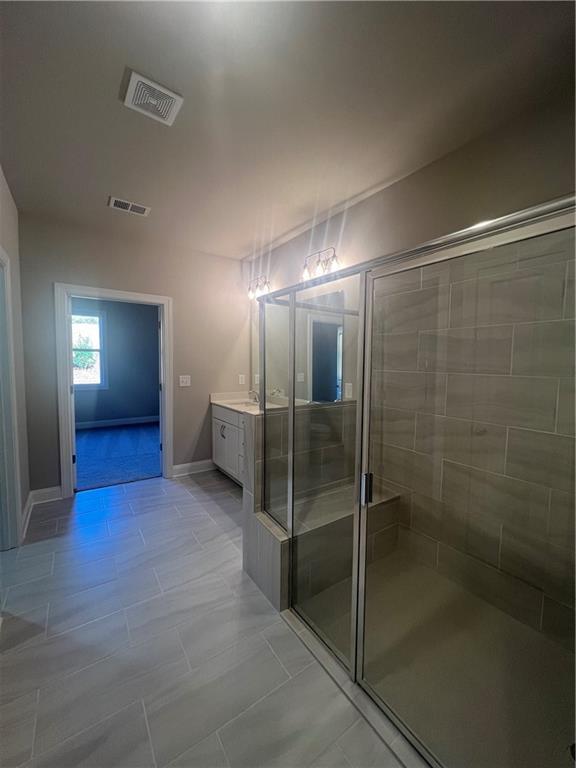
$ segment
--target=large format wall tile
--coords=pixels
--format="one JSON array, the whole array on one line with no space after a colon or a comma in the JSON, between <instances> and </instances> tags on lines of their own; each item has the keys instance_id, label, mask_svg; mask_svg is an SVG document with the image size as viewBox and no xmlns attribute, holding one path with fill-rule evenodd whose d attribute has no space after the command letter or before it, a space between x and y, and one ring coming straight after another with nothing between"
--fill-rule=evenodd
<instances>
[{"instance_id":1,"label":"large format wall tile","mask_svg":"<svg viewBox=\"0 0 576 768\"><path fill-rule=\"evenodd\" d=\"M415 451L433 454L458 462L496 472L503 472L506 443L506 427L498 425L424 414L418 414L416 421L416 432Z\"/></svg>"},{"instance_id":2,"label":"large format wall tile","mask_svg":"<svg viewBox=\"0 0 576 768\"><path fill-rule=\"evenodd\" d=\"M370 422L370 433L371 439L377 445L385 443L413 449L416 415L413 411L388 408L375 405L372 410Z\"/></svg>"},{"instance_id":3,"label":"large format wall tile","mask_svg":"<svg viewBox=\"0 0 576 768\"><path fill-rule=\"evenodd\" d=\"M551 637L565 646L574 654L575 636L575 614L573 608L560 604L545 595L544 600L542 622L542 630Z\"/></svg>"},{"instance_id":4,"label":"large format wall tile","mask_svg":"<svg viewBox=\"0 0 576 768\"><path fill-rule=\"evenodd\" d=\"M569 260L574 258L574 227L561 230L525 240L518 244L519 257L518 262L520 268L534 268Z\"/></svg>"},{"instance_id":5,"label":"large format wall tile","mask_svg":"<svg viewBox=\"0 0 576 768\"><path fill-rule=\"evenodd\" d=\"M438 285L443 285L495 275L500 275L509 273L516 269L518 254L518 246L515 242L506 245L484 250L423 267L422 272L422 288Z\"/></svg>"},{"instance_id":6,"label":"large format wall tile","mask_svg":"<svg viewBox=\"0 0 576 768\"><path fill-rule=\"evenodd\" d=\"M540 323L519 324L515 328L512 373L530 376L545 376L574 377L574 321L568 320Z\"/></svg>"},{"instance_id":7,"label":"large format wall tile","mask_svg":"<svg viewBox=\"0 0 576 768\"><path fill-rule=\"evenodd\" d=\"M573 377L569 378L563 378L559 380L558 410L557 419L557 432L567 435L575 435L575 381Z\"/></svg>"},{"instance_id":8,"label":"large format wall tile","mask_svg":"<svg viewBox=\"0 0 576 768\"><path fill-rule=\"evenodd\" d=\"M446 376L441 374L417 372L409 372L405 373L389 372L380 373L374 372L372 380L372 402L377 402L387 407L418 411L429 413L443 413L445 400Z\"/></svg>"},{"instance_id":9,"label":"large format wall tile","mask_svg":"<svg viewBox=\"0 0 576 768\"><path fill-rule=\"evenodd\" d=\"M537 587L553 598L568 605L574 605L574 553L568 549L557 547L542 539L519 529L510 530L503 526L500 565L501 569Z\"/></svg>"},{"instance_id":10,"label":"large format wall tile","mask_svg":"<svg viewBox=\"0 0 576 768\"><path fill-rule=\"evenodd\" d=\"M459 504L465 505L471 515L491 517L499 522L522 529L527 529L539 535L544 535L547 527L547 502L548 494L547 489L534 483L522 481L502 475L491 473L451 462L445 460L443 474L443 491L442 498L444 502L455 506Z\"/></svg>"},{"instance_id":11,"label":"large format wall tile","mask_svg":"<svg viewBox=\"0 0 576 768\"><path fill-rule=\"evenodd\" d=\"M417 369L418 343L418 332L413 332L395 334L383 333L374 333L372 348L372 370L386 370L409 371Z\"/></svg>"},{"instance_id":12,"label":"large format wall tile","mask_svg":"<svg viewBox=\"0 0 576 768\"><path fill-rule=\"evenodd\" d=\"M574 440L570 437L518 429L509 429L506 471L511 476L539 483L543 485L565 491L574 491Z\"/></svg>"},{"instance_id":13,"label":"large format wall tile","mask_svg":"<svg viewBox=\"0 0 576 768\"><path fill-rule=\"evenodd\" d=\"M377 473L385 479L403 486L408 487L425 495L438 498L440 494L440 460L432 456L393 446L382 445L381 466L375 466Z\"/></svg>"},{"instance_id":14,"label":"large format wall tile","mask_svg":"<svg viewBox=\"0 0 576 768\"><path fill-rule=\"evenodd\" d=\"M387 296L391 294L416 290L420 289L420 271L416 269L412 269L382 277L375 281L374 289L376 297Z\"/></svg>"},{"instance_id":15,"label":"large format wall tile","mask_svg":"<svg viewBox=\"0 0 576 768\"><path fill-rule=\"evenodd\" d=\"M481 562L475 558L440 543L438 567L440 572L457 581L473 593L506 612L539 630L542 605L542 595L540 591L518 579Z\"/></svg>"},{"instance_id":16,"label":"large format wall tile","mask_svg":"<svg viewBox=\"0 0 576 768\"><path fill-rule=\"evenodd\" d=\"M555 545L570 549L574 547L575 525L575 503L574 494L552 489L550 499L550 510L548 536L550 541Z\"/></svg>"},{"instance_id":17,"label":"large format wall tile","mask_svg":"<svg viewBox=\"0 0 576 768\"><path fill-rule=\"evenodd\" d=\"M512 343L512 325L474 328L461 328L421 332L419 342L418 368L422 370L473 373L506 374L510 372L510 363Z\"/></svg>"},{"instance_id":18,"label":"large format wall tile","mask_svg":"<svg viewBox=\"0 0 576 768\"><path fill-rule=\"evenodd\" d=\"M450 294L447 285L404 293L395 294L376 304L374 310L374 321L376 331L389 334L412 332L426 329L443 328L448 327L449 298Z\"/></svg>"},{"instance_id":19,"label":"large format wall tile","mask_svg":"<svg viewBox=\"0 0 576 768\"><path fill-rule=\"evenodd\" d=\"M557 380L546 378L540 378L450 374L448 378L448 387L446 403L446 415L478 421L485 421L510 426L517 426L550 431L554 430L557 393Z\"/></svg>"},{"instance_id":20,"label":"large format wall tile","mask_svg":"<svg viewBox=\"0 0 576 768\"><path fill-rule=\"evenodd\" d=\"M562 307L564 292L565 264L560 264L532 270L524 269L504 275L499 275L452 284L452 291L450 325L456 327L558 319L562 317Z\"/></svg>"}]
</instances>

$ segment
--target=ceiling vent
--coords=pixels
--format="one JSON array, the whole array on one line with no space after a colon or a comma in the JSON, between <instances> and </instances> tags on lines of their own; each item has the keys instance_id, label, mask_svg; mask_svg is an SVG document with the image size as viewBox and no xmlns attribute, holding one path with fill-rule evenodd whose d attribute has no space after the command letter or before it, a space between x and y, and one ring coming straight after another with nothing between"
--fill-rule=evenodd
<instances>
[{"instance_id":1,"label":"ceiling vent","mask_svg":"<svg viewBox=\"0 0 576 768\"><path fill-rule=\"evenodd\" d=\"M132 70L124 102L127 107L167 125L172 125L178 113L183 102L183 98L177 94L161 85L137 73Z\"/></svg>"},{"instance_id":2,"label":"ceiling vent","mask_svg":"<svg viewBox=\"0 0 576 768\"><path fill-rule=\"evenodd\" d=\"M128 201L111 196L110 195L108 203L109 207L139 216L148 216L151 210L151 208L140 204Z\"/></svg>"}]
</instances>

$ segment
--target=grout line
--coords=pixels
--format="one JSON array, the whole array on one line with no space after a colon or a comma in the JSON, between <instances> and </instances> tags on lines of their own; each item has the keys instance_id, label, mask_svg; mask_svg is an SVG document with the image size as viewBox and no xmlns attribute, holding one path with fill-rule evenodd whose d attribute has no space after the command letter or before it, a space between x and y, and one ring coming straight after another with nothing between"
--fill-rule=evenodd
<instances>
[{"instance_id":1,"label":"grout line","mask_svg":"<svg viewBox=\"0 0 576 768\"><path fill-rule=\"evenodd\" d=\"M562 317L566 318L567 307L567 303L569 279L569 269L571 260L567 260L564 274L563 289L562 312Z\"/></svg>"},{"instance_id":2,"label":"grout line","mask_svg":"<svg viewBox=\"0 0 576 768\"><path fill-rule=\"evenodd\" d=\"M542 592L541 602L541 606L539 624L539 628L541 632L543 629L544 614L545 596L544 592Z\"/></svg>"},{"instance_id":3,"label":"grout line","mask_svg":"<svg viewBox=\"0 0 576 768\"><path fill-rule=\"evenodd\" d=\"M40 688L38 688L36 692L35 715L32 735L31 744L30 760L34 759L35 753L35 745L37 732L38 720L38 715L40 696Z\"/></svg>"},{"instance_id":4,"label":"grout line","mask_svg":"<svg viewBox=\"0 0 576 768\"><path fill-rule=\"evenodd\" d=\"M558 433L559 424L560 396L560 378L558 378L557 385L556 399L555 410L555 433Z\"/></svg>"},{"instance_id":5,"label":"grout line","mask_svg":"<svg viewBox=\"0 0 576 768\"><path fill-rule=\"evenodd\" d=\"M154 768L157 768L158 765L153 744L149 722L144 700L140 698L140 702L142 706L142 709L145 722L145 725L149 741L150 749L154 766Z\"/></svg>"},{"instance_id":6,"label":"grout line","mask_svg":"<svg viewBox=\"0 0 576 768\"><path fill-rule=\"evenodd\" d=\"M264 630L258 633L258 634L266 644L273 655L277 660L282 668L287 674L290 680L293 676L288 670L268 640L264 635Z\"/></svg>"},{"instance_id":7,"label":"grout line","mask_svg":"<svg viewBox=\"0 0 576 768\"><path fill-rule=\"evenodd\" d=\"M514 351L515 341L516 325L512 325L511 345L510 352L509 371L509 375L512 376L513 374L513 367Z\"/></svg>"},{"instance_id":8,"label":"grout line","mask_svg":"<svg viewBox=\"0 0 576 768\"><path fill-rule=\"evenodd\" d=\"M506 426L505 442L504 457L504 465L502 475L507 476L509 475L505 475L507 467L508 453L508 449L509 435L510 427ZM499 473L494 473L497 474Z\"/></svg>"},{"instance_id":9,"label":"grout line","mask_svg":"<svg viewBox=\"0 0 576 768\"><path fill-rule=\"evenodd\" d=\"M119 709L106 714L106 715L96 722L92 722L87 726L62 740L59 741L51 747L38 755L40 756L46 756L80 736L88 731L92 728L96 727L104 723L108 720L138 703L138 699L137 698Z\"/></svg>"},{"instance_id":10,"label":"grout line","mask_svg":"<svg viewBox=\"0 0 576 768\"><path fill-rule=\"evenodd\" d=\"M497 557L497 562L498 566L497 566L499 570L502 570L501 565L502 540L503 538L503 529L504 525L500 523L499 532L498 550Z\"/></svg>"},{"instance_id":11,"label":"grout line","mask_svg":"<svg viewBox=\"0 0 576 768\"><path fill-rule=\"evenodd\" d=\"M221 729L217 729L215 733L216 733L216 737L219 743L223 753L228 768L230 768L231 763L227 753L224 747L224 746L219 730Z\"/></svg>"}]
</instances>

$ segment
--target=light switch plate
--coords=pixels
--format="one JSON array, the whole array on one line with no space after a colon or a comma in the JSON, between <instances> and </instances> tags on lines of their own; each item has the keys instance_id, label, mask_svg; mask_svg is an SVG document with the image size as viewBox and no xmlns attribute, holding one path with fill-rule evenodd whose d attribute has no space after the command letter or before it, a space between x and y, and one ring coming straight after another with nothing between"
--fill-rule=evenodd
<instances>
[{"instance_id":1,"label":"light switch plate","mask_svg":"<svg viewBox=\"0 0 576 768\"><path fill-rule=\"evenodd\" d=\"M254 377L254 384L259 386L260 380L259 374L255 374Z\"/></svg>"},{"instance_id":2,"label":"light switch plate","mask_svg":"<svg viewBox=\"0 0 576 768\"><path fill-rule=\"evenodd\" d=\"M345 399L352 399L353 397L353 384L350 382L346 382L344 386L344 393Z\"/></svg>"},{"instance_id":3,"label":"light switch plate","mask_svg":"<svg viewBox=\"0 0 576 768\"><path fill-rule=\"evenodd\" d=\"M239 374L238 378L238 382L240 385L244 385L245 383L245 375L243 374Z\"/></svg>"},{"instance_id":4,"label":"light switch plate","mask_svg":"<svg viewBox=\"0 0 576 768\"><path fill-rule=\"evenodd\" d=\"M297 382L299 383L303 383L305 380L305 376L303 372L299 372L298 374L297 372Z\"/></svg>"},{"instance_id":5,"label":"light switch plate","mask_svg":"<svg viewBox=\"0 0 576 768\"><path fill-rule=\"evenodd\" d=\"M191 385L191 376L189 375L180 375L179 378L179 386L182 387L190 387Z\"/></svg>"}]
</instances>

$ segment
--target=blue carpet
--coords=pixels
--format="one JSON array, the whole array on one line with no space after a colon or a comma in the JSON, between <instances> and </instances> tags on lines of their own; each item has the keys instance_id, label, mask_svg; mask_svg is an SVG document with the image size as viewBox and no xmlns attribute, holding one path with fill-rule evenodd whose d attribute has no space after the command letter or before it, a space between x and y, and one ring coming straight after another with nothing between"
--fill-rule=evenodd
<instances>
[{"instance_id":1,"label":"blue carpet","mask_svg":"<svg viewBox=\"0 0 576 768\"><path fill-rule=\"evenodd\" d=\"M161 461L159 427L158 423L137 425L77 430L76 435L77 476L76 489L81 490L140 480L161 475Z\"/></svg>"}]
</instances>

